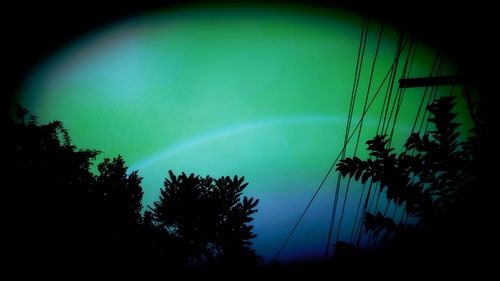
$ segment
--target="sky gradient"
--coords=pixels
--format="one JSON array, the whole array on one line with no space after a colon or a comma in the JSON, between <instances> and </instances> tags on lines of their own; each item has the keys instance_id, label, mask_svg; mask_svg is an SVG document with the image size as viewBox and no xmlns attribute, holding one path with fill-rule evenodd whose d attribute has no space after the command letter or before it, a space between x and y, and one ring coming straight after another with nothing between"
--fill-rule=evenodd
<instances>
[{"instance_id":1,"label":"sky gradient","mask_svg":"<svg viewBox=\"0 0 500 281\"><path fill-rule=\"evenodd\" d=\"M356 63L362 18L342 11L327 12L308 8L264 6L260 7L194 7L137 15L90 33L56 51L28 75L18 100L43 122L62 120L76 147L102 150L102 157L123 156L131 170L137 169L143 178L144 206L151 205L157 198L168 170L218 177L235 175L244 176L249 183L246 194L261 199L254 223L257 236L254 246L267 261L273 256L342 147ZM303 259L322 255L328 227L332 197L337 174L332 174L283 254L282 260ZM422 89L409 89L406 93L395 133L394 145L401 146L411 129L422 93ZM396 29L386 26L375 70L371 96L380 84L392 62L399 34ZM363 71L353 121L357 122L361 115L369 73L381 24L373 21L370 27ZM428 76L437 51L420 42L410 74L414 77ZM381 95L373 104L364 123L358 156L366 157L364 141L374 135L383 100ZM348 199L345 223L340 237L349 231L359 188L355 183ZM471 126L462 100L458 104L459 120L467 125L462 131ZM443 74L454 74L454 68L451 62L446 62ZM450 87L443 87L439 94L448 94ZM352 145L347 151L348 157L353 150Z\"/></svg>"}]
</instances>

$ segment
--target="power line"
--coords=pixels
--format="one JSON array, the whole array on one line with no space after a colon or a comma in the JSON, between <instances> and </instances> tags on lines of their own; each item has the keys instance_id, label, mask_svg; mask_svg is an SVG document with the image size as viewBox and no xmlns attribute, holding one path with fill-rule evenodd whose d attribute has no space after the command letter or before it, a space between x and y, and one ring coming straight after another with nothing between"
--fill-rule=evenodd
<instances>
[{"instance_id":1,"label":"power line","mask_svg":"<svg viewBox=\"0 0 500 281\"><path fill-rule=\"evenodd\" d=\"M389 105L392 97L393 87L397 71L397 70L399 59L401 52L401 48L403 37L403 33L401 32L399 37L398 44L395 57L394 59L395 67L392 74L391 79L388 85L388 89L389 93L388 102L385 114L383 123L382 124L382 131L384 135L387 130L387 127L384 132L388 110ZM389 116L389 120L387 120L387 124L389 124L389 121L392 115L394 107L394 103L393 105Z\"/></svg>"},{"instance_id":2,"label":"power line","mask_svg":"<svg viewBox=\"0 0 500 281\"><path fill-rule=\"evenodd\" d=\"M355 75L351 95L350 103L346 127L344 142L344 147L348 146L347 145L347 139L349 134L355 102L357 94L357 90L359 85L366 46L367 37L369 29L369 20L365 15L363 22L360 40L360 45L358 51L358 55L356 65ZM326 259L328 256L332 234L333 226L335 221L339 195L340 189L340 182L342 178L338 177L332 208L330 222L329 226L327 239L325 247L324 259ZM341 159L345 159L345 149L341 155Z\"/></svg>"},{"instance_id":3,"label":"power line","mask_svg":"<svg viewBox=\"0 0 500 281\"><path fill-rule=\"evenodd\" d=\"M442 58L441 63L438 68L437 74L436 76L440 77L444 68L445 62L445 57L443 54ZM434 90L432 97L432 102L427 105L428 106L436 100L437 92L438 90L438 86L434 86L433 90ZM427 133L430 119L427 119L426 125L425 129L424 134ZM430 113L429 114L430 116Z\"/></svg>"},{"instance_id":4,"label":"power line","mask_svg":"<svg viewBox=\"0 0 500 281\"><path fill-rule=\"evenodd\" d=\"M393 117L393 112L394 114L394 118L396 118L400 99L401 95L401 90L402 89L398 88L394 96L394 100L392 104L391 111L387 120L387 123L384 122L385 130L382 130L384 135L387 135L391 121ZM392 79L389 85L390 85L390 91L389 96L392 96L393 89L396 78L397 72L398 71L394 71L393 74ZM403 49L398 49L396 55L395 60L397 60L399 66L399 60L403 51L401 50ZM402 71L402 76L404 76L408 65L408 61L409 55L408 56ZM413 40L412 38L410 42L409 53L410 53L413 44ZM399 44L401 44L403 33L401 33L400 42ZM401 48L401 45L399 45L399 48ZM390 140L389 143L387 144L390 144Z\"/></svg>"},{"instance_id":5,"label":"power line","mask_svg":"<svg viewBox=\"0 0 500 281\"><path fill-rule=\"evenodd\" d=\"M389 139L388 146L390 146L392 142L392 138L394 133L394 131L396 124L397 118L399 115L406 88L398 88L396 95L398 97L397 101L397 105L393 123L390 135L389 134ZM412 50L414 44L414 40L412 39L410 43L410 45L408 49L408 53L405 62L401 76L401 78L406 78L408 77L410 72L409 65L410 58Z\"/></svg>"},{"instance_id":6,"label":"power line","mask_svg":"<svg viewBox=\"0 0 500 281\"><path fill-rule=\"evenodd\" d=\"M366 202L366 206L364 206L362 214L359 220L359 223L355 221L356 231L355 229L354 240L358 236L358 241L361 237L362 227L362 223L364 219L366 211L371 209L373 205L376 196L377 199L377 206L380 195L380 191L376 188L373 192L373 197L371 191L372 187L372 183L370 180L370 185L369 190L370 190L367 194ZM381 107L380 115L378 121L376 130L375 135L379 135L379 132L383 132L383 128L381 128L381 125L384 126L382 122L383 118L384 118L384 114L388 109L390 102L388 98L390 88L390 84L388 83L385 95L384 96L384 100ZM359 209L359 204L358 206L357 214L355 220L357 220ZM366 182L363 186L363 190L366 188ZM368 206L368 202L371 195L371 200ZM355 243L359 247L359 241ZM395 58L398 56L396 52ZM378 192L378 196L374 195ZM388 74L388 76L391 72L391 69ZM353 234L350 235L353 236ZM393 64L394 66L394 61ZM381 86L382 87L383 83Z\"/></svg>"},{"instance_id":7,"label":"power line","mask_svg":"<svg viewBox=\"0 0 500 281\"><path fill-rule=\"evenodd\" d=\"M362 200L363 200L364 194L366 187L366 181L363 185L360 197L357 205L356 212L354 219L353 227L352 227L349 241L350 241L351 245L353 243L353 239L355 239L354 235L355 237L356 230L358 227L358 217L360 212ZM370 189L366 196L368 197L371 190Z\"/></svg>"},{"instance_id":8,"label":"power line","mask_svg":"<svg viewBox=\"0 0 500 281\"><path fill-rule=\"evenodd\" d=\"M418 40L416 43L412 37L409 48L408 47L408 52L403 70L402 76L403 78L408 76L411 70L416 52L416 49L418 45ZM353 243L356 238L355 234L359 228L359 224L361 224L364 222L360 219L358 222L359 211L360 211L361 204L366 186L366 181L363 185L362 191L360 196L356 213L351 234L350 242ZM398 102L397 111L391 132L391 139L393 134L396 120L401 107L402 101L404 94L404 88L400 93ZM367 194L367 200L370 195L370 191ZM358 135L360 132L358 130ZM397 210L397 208L394 209Z\"/></svg>"},{"instance_id":9,"label":"power line","mask_svg":"<svg viewBox=\"0 0 500 281\"><path fill-rule=\"evenodd\" d=\"M437 74L433 73L437 70L436 67L436 65L437 67L441 54L439 50L436 54L436 56L431 69L430 77L432 77L432 76ZM423 115L418 131L420 135L421 129L422 131L423 124L425 121L425 117L427 113L428 112L424 109ZM428 85L427 87L426 85L424 92L424 97L426 96L429 89ZM430 101L432 94L432 89L430 94L429 92L429 96L428 101L426 104L428 105ZM423 105L421 104L420 108L419 106L419 111L417 114L416 120L418 119L419 115L418 113L422 110L421 106ZM413 130L412 128L412 132L414 132Z\"/></svg>"},{"instance_id":10,"label":"power line","mask_svg":"<svg viewBox=\"0 0 500 281\"><path fill-rule=\"evenodd\" d=\"M393 104L391 108L391 113L389 114L389 118L387 118L387 115L391 101L393 89L394 82L397 74L397 67L399 64L399 60L402 53L407 43L403 44L404 39L404 35L401 31L398 44L394 58L393 65L395 66L391 74L391 78L388 84L386 92L386 97L383 104L381 114L379 118L379 122L377 128L377 135L380 128L381 134L386 134L394 111L395 106L399 99L398 96L399 91L396 93ZM363 227L362 223L366 215L367 210L365 205L365 207L363 210L362 215L359 222L360 226L358 230L359 232L358 240L360 240L361 234ZM377 209L381 191L380 187L379 189L376 189L374 194L378 192L376 205L375 210ZM414 41L412 38L410 41L409 53L410 53ZM405 64L405 68L407 67L408 59ZM371 206L373 202L373 197L370 205ZM366 195L370 197L370 193ZM384 112L384 107L385 109L385 115ZM384 116L382 121L382 116ZM382 128L379 126L382 125ZM403 71L404 74L404 68Z\"/></svg>"},{"instance_id":11,"label":"power line","mask_svg":"<svg viewBox=\"0 0 500 281\"><path fill-rule=\"evenodd\" d=\"M360 220L360 224L359 222L356 234L356 235L354 238L356 241L356 247L359 247L360 242L361 238L362 226L363 225L362 223L366 215L367 205L368 207L369 196L370 196L373 184L373 182L371 179L370 181L369 187L367 195L363 208L364 212L362 214Z\"/></svg>"},{"instance_id":12,"label":"power line","mask_svg":"<svg viewBox=\"0 0 500 281\"><path fill-rule=\"evenodd\" d=\"M312 203L321 189L334 167L343 152L345 151L346 147L344 146L339 153L331 165L323 179L313 194L312 198L309 201L304 210L301 214L284 241L275 255L273 259L274 261L279 256L298 226L310 207ZM375 100L390 74L393 69L395 65L393 63L383 79L380 86L370 101L366 109L361 116L367 115L366 114ZM360 124L361 119L355 127L352 132L348 139L347 144L351 140Z\"/></svg>"},{"instance_id":13,"label":"power line","mask_svg":"<svg viewBox=\"0 0 500 281\"><path fill-rule=\"evenodd\" d=\"M314 193L312 197L299 217L299 218L292 228L288 235L273 258L274 262L279 256L291 237L295 231L305 215L319 192L330 174L341 155L341 153L339 153L328 170L326 174Z\"/></svg>"},{"instance_id":14,"label":"power line","mask_svg":"<svg viewBox=\"0 0 500 281\"><path fill-rule=\"evenodd\" d=\"M415 132L416 124L418 123L423 104L426 98L427 93L429 88L430 87L426 86L420 102L419 108L416 115L412 128L410 135L414 134ZM434 72L435 70L440 58L440 52L438 51L435 58L430 71L429 77L433 77L433 75L434 75L438 76L437 72L441 73L437 70L435 75ZM405 211L405 207L402 212L401 222L405 223L406 225L409 218L409 214ZM422 125L425 119L426 113L426 111L424 111L419 129L417 135L420 135L422 127ZM428 106L430 100L432 96L432 92L433 88L429 94L429 99L427 103ZM413 182L414 180L416 175L414 173L410 181ZM416 150L412 150L412 156L414 155L415 151ZM405 153L407 152L408 148L405 148ZM440 66L438 66L439 70ZM453 92L453 87L452 90Z\"/></svg>"},{"instance_id":15,"label":"power line","mask_svg":"<svg viewBox=\"0 0 500 281\"><path fill-rule=\"evenodd\" d=\"M449 93L449 97L453 96L453 93L456 85L454 84L452 84L451 89Z\"/></svg>"},{"instance_id":16,"label":"power line","mask_svg":"<svg viewBox=\"0 0 500 281\"><path fill-rule=\"evenodd\" d=\"M368 83L367 90L363 107L363 111L365 111L367 105L372 82L376 63L378 56L379 51L384 28L383 23L380 28L377 44L371 68L370 75ZM338 242L340 234L340 231L345 211L345 208L348 196L348 193L351 181L351 176L347 182L345 194L338 226L336 238L336 242ZM359 144L364 118L362 115L360 125L354 150L354 156L356 156L357 151ZM357 210L359 211L359 208L362 198L361 194ZM362 194L364 193L365 186L363 186ZM356 214L356 221L358 214ZM337 183L340 184L340 182Z\"/></svg>"},{"instance_id":17,"label":"power line","mask_svg":"<svg viewBox=\"0 0 500 281\"><path fill-rule=\"evenodd\" d=\"M351 181L350 177L346 185L344 198L343 202L337 230L335 239L335 243L337 243L339 238L340 232L341 227L345 210L345 207L348 196L349 189ZM364 115L362 118L361 116L360 124L358 132L358 144L359 142L359 134L361 131L362 126L364 119ZM338 179L336 189L340 191L341 176L342 175L338 174ZM347 138L350 127L350 123L349 121L348 126L346 132L346 138ZM352 117L354 109L354 103L352 109L353 109L350 113L350 118L352 121ZM365 50L364 49L366 45L366 35L368 34L365 34L365 40L363 48L363 55ZM359 76L358 78L355 95L356 93L357 95L357 91L359 83ZM335 206L334 205L335 210L337 209L338 199L339 198L337 198ZM366 108L367 99L366 98L365 104L363 110L363 112ZM344 152L341 159L345 159L345 149ZM354 154L356 154L357 146L357 144L355 148ZM378 50L377 48L377 52L378 54ZM347 142L345 145L347 146ZM335 219L335 217L332 218ZM360 71L361 73L361 68ZM333 223L332 226L333 228Z\"/></svg>"},{"instance_id":18,"label":"power line","mask_svg":"<svg viewBox=\"0 0 500 281\"><path fill-rule=\"evenodd\" d=\"M396 127L396 123L400 112L404 97L406 88L399 87L396 93L395 100L393 106L397 103L393 121L392 122L392 127L389 136L389 140L387 144L388 148L391 146L394 133ZM414 43L413 38L409 46L404 66L401 75L400 79L404 79L409 77L413 63L416 50L412 50ZM394 208L391 218L393 221L400 206L396 201L393 202ZM391 205L392 201L388 199L383 215L385 217ZM389 127L389 123L386 129L386 131ZM409 60L411 56L411 61ZM392 116L392 111L390 116Z\"/></svg>"},{"instance_id":19,"label":"power line","mask_svg":"<svg viewBox=\"0 0 500 281\"><path fill-rule=\"evenodd\" d=\"M319 185L316 189L308 203L282 244L275 255L272 260L275 261L279 256L302 220L323 186L326 180L331 173L337 162L342 154L345 153L346 146L345 144L331 165L326 174ZM361 117L364 118L364 117L377 97L386 81L389 76L392 72L396 66L397 62L395 60L384 77L380 85L374 95L371 99L365 111L364 110ZM356 132L362 121L361 118L357 123L351 134L348 136L347 145ZM405 49L407 42L406 42L401 49Z\"/></svg>"}]
</instances>

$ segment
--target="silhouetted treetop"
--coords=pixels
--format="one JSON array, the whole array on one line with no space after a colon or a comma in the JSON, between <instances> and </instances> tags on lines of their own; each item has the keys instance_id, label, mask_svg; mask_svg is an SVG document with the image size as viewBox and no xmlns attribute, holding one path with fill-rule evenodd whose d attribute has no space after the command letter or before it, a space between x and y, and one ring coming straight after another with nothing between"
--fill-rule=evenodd
<instances>
[{"instance_id":1,"label":"silhouetted treetop","mask_svg":"<svg viewBox=\"0 0 500 281\"><path fill-rule=\"evenodd\" d=\"M343 177L348 176L361 181L361 183L378 184L380 192L384 191L389 202L393 202L398 206L403 206L406 217L413 217L417 219L417 227L435 227L442 219L453 205L459 195L464 193L474 178L472 167L471 139L467 140L460 140L460 133L456 131L460 124L453 122L457 114L452 112L454 105L454 97L440 97L427 107L431 117L428 119L433 130L422 134L414 133L407 139L404 152L398 154L393 152L394 148L390 147L390 139L385 135L379 135L366 142L372 157L364 161L357 157L342 159L337 165L337 169ZM387 240L392 234L402 234L412 229L412 225L406 223L407 219L398 223L378 211L375 215L368 211L364 214L364 225L367 232L371 231L371 237L376 237L383 232L383 240Z\"/></svg>"},{"instance_id":2,"label":"silhouetted treetop","mask_svg":"<svg viewBox=\"0 0 500 281\"><path fill-rule=\"evenodd\" d=\"M122 157L119 156L113 159L105 158L102 162L98 164L98 170L99 174L96 177L96 182L92 189L100 206L103 208L102 212L112 216L111 223L120 223L133 225L141 222L142 201L143 193L141 185L142 177L139 176L136 170L127 175L127 168ZM111 209L107 208L112 205Z\"/></svg>"},{"instance_id":3,"label":"silhouetted treetop","mask_svg":"<svg viewBox=\"0 0 500 281\"><path fill-rule=\"evenodd\" d=\"M260 258L251 247L251 239L255 237L251 225L258 201L241 195L247 186L243 177L222 177L218 179L183 174L176 176L169 170L169 177L165 180L159 201L154 203L154 209L143 212L143 200L142 180L137 171L129 171L123 157L104 158L98 165L95 175L91 170L99 150L79 150L72 143L68 132L61 122L56 121L40 126L35 116L28 117L28 111L19 105L11 120L2 120L2 129L7 151L2 167L3 190L7 203L8 216L6 239L14 248L10 255L14 263L21 263L30 268L38 267L50 272L63 268L73 270L97 271L138 270L164 268L173 272L192 269L194 265L204 265L196 268L221 269L250 268L260 262Z\"/></svg>"},{"instance_id":4,"label":"silhouetted treetop","mask_svg":"<svg viewBox=\"0 0 500 281\"><path fill-rule=\"evenodd\" d=\"M19 105L14 120L5 120L2 125L7 151L3 164L2 177L6 181L2 185L5 197L8 201L9 218L7 235L15 248L12 256L29 262L24 262L28 266L40 266L50 271L55 267L64 265L74 269L82 267L92 270L98 265L111 265L128 260L128 264L137 259L135 255L138 251L138 226L141 221L142 197L141 178L134 172L127 176L123 159L119 156L112 160L106 159L98 165L99 175L94 175L90 169L99 152L95 150L79 150L72 144L68 132L59 120L39 126L36 116L27 118L28 111Z\"/></svg>"},{"instance_id":5,"label":"silhouetted treetop","mask_svg":"<svg viewBox=\"0 0 500 281\"><path fill-rule=\"evenodd\" d=\"M187 263L196 264L210 264L238 266L249 266L257 264L260 259L250 247L252 244L250 240L256 236L252 231L253 227L249 223L254 219L250 216L255 213L258 200L245 197L241 198L242 193L248 184L244 182L244 177L240 178L236 176L234 178L224 177L215 180L209 176L203 177L183 173L177 176L169 170L169 178L165 179L164 187L161 191L159 201L155 202L152 209L154 221L169 233L179 238L185 250Z\"/></svg>"}]
</instances>

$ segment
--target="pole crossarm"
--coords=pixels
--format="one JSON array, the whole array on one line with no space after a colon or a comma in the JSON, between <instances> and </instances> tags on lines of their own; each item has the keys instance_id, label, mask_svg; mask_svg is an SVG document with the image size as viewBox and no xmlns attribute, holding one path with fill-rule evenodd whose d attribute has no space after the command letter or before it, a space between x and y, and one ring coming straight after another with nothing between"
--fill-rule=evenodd
<instances>
[{"instance_id":1,"label":"pole crossarm","mask_svg":"<svg viewBox=\"0 0 500 281\"><path fill-rule=\"evenodd\" d=\"M429 77L410 78L402 79L399 80L399 87L402 88L429 87L430 86L439 86L448 85L463 84L463 77L458 75L453 75L449 76Z\"/></svg>"}]
</instances>

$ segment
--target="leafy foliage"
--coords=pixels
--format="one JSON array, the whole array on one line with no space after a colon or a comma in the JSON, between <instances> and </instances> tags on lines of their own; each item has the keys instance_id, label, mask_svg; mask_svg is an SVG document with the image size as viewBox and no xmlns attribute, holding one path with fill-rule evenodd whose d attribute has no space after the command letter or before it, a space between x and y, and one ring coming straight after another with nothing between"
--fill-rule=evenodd
<instances>
[{"instance_id":1,"label":"leafy foliage","mask_svg":"<svg viewBox=\"0 0 500 281\"><path fill-rule=\"evenodd\" d=\"M120 156L112 159L106 158L98 165L99 175L96 176L96 182L92 187L91 192L96 202L95 206L101 210L99 211L101 217L108 217L109 223L127 225L133 225L141 222L142 201L143 193L141 185L142 178L139 176L137 171L133 171L127 176L125 163L122 157Z\"/></svg>"},{"instance_id":2,"label":"leafy foliage","mask_svg":"<svg viewBox=\"0 0 500 281\"><path fill-rule=\"evenodd\" d=\"M57 121L44 125L38 125L36 117L31 116L26 119L27 111L18 105L16 121L6 121L2 123L2 131L6 133L7 154L2 171L2 178L6 179L5 194L9 201L7 208L9 214L8 235L15 249L13 256L28 257L33 261L27 265L44 265L48 270L56 265L66 265L74 268L102 266L127 265L135 263L139 260L141 211L142 190L141 180L136 171L129 174L121 156L112 159L106 159L98 165L98 174L94 175L90 170L92 164L99 152L95 150L77 150L61 122Z\"/></svg>"},{"instance_id":3,"label":"leafy foliage","mask_svg":"<svg viewBox=\"0 0 500 281\"><path fill-rule=\"evenodd\" d=\"M252 232L253 226L248 224L254 219L250 216L257 211L255 208L259 201L245 196L241 199L243 190L247 187L248 183L244 183L244 177L238 178L222 177L218 179L214 179L209 176L203 178L192 174L188 176L183 173L177 176L169 170L169 178L165 179L164 186L161 192L159 201L155 202L152 210L153 220L170 234L179 239L184 249L185 260L193 264L216 264L224 266L249 266L257 264L260 259L251 247L252 244L250 240L257 236Z\"/></svg>"},{"instance_id":4,"label":"leafy foliage","mask_svg":"<svg viewBox=\"0 0 500 281\"><path fill-rule=\"evenodd\" d=\"M370 182L379 184L381 192L385 191L388 200L400 206L404 205L404 210L409 217L417 218L420 227L431 225L435 220L444 215L459 193L472 178L470 168L472 159L470 142L458 140L459 134L456 130L460 124L453 121L457 114L452 112L454 105L454 97L441 97L426 108L432 114L428 121L433 124L435 129L421 136L417 133L411 134L405 145L405 151L399 154L393 153L394 148L389 147L390 139L385 135L378 135L367 142L369 153L374 159L362 160L356 157L341 160L336 168L343 177L349 176L362 183ZM380 213L374 214L366 212L364 224L367 230L372 232L371 237L377 237L380 233L384 233L383 241L387 239L391 234L404 232L412 227L403 223L397 224L390 218Z\"/></svg>"},{"instance_id":5,"label":"leafy foliage","mask_svg":"<svg viewBox=\"0 0 500 281\"><path fill-rule=\"evenodd\" d=\"M249 241L255 236L249 223L259 201L246 197L240 198L245 187L244 178L224 178L217 179L169 175L155 213L148 210L143 213L141 178L137 171L129 171L122 157L106 158L97 165L97 173L93 174L90 169L100 151L92 150L77 150L62 123L57 121L44 125L38 125L36 116L27 117L28 111L19 105L12 120L2 120L1 126L6 153L0 175L3 180L2 189L6 208L5 239L13 250L6 250L11 262L30 268L38 268L54 273L62 268L88 272L105 269L109 271L119 270L140 271L153 267L169 269L173 271L186 270L191 261L203 258L217 265L255 265L259 260Z\"/></svg>"}]
</instances>

